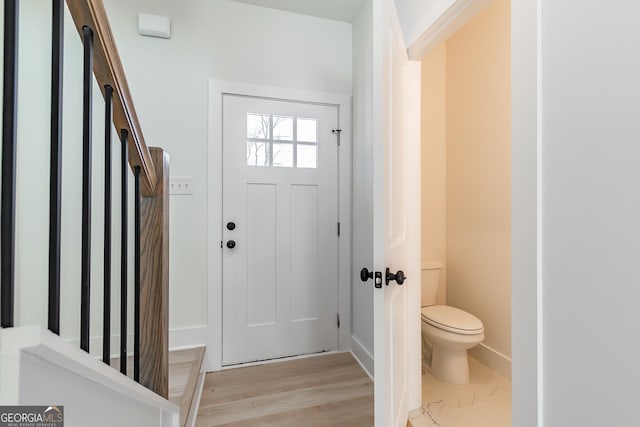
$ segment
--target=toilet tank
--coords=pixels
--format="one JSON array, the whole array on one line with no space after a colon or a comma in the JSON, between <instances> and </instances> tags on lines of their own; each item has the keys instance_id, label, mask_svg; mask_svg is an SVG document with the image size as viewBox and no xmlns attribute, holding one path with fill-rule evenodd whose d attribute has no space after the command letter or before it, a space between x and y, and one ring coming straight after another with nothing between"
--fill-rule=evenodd
<instances>
[{"instance_id":1,"label":"toilet tank","mask_svg":"<svg viewBox=\"0 0 640 427\"><path fill-rule=\"evenodd\" d=\"M421 306L427 306L436 304L440 283L440 276L442 269L442 261L422 261L421 278Z\"/></svg>"}]
</instances>

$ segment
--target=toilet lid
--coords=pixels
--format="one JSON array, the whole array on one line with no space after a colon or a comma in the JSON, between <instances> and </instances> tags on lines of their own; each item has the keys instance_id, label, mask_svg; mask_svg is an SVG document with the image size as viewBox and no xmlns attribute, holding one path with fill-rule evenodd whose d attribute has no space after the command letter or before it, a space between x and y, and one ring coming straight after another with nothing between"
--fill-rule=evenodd
<instances>
[{"instance_id":1,"label":"toilet lid","mask_svg":"<svg viewBox=\"0 0 640 427\"><path fill-rule=\"evenodd\" d=\"M478 318L469 313L451 306L441 305L435 305L422 308L422 319L429 324L440 329L466 335L480 334L483 330L483 324Z\"/></svg>"}]
</instances>

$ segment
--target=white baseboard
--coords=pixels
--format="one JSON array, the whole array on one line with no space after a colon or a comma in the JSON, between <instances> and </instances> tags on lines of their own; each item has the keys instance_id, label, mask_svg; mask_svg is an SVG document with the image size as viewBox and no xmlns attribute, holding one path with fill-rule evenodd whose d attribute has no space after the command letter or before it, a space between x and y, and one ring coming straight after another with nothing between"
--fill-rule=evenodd
<instances>
[{"instance_id":1,"label":"white baseboard","mask_svg":"<svg viewBox=\"0 0 640 427\"><path fill-rule=\"evenodd\" d=\"M351 338L352 339L351 352L356 360L361 366L373 381L374 365L374 360L371 354L357 338L352 335Z\"/></svg>"},{"instance_id":2,"label":"white baseboard","mask_svg":"<svg viewBox=\"0 0 640 427\"><path fill-rule=\"evenodd\" d=\"M170 329L169 334L169 350L177 350L205 346L206 340L207 326L199 326L195 327ZM90 355L97 357L102 357L102 335L97 335L90 338ZM120 356L119 352L120 346L120 335L111 335L110 351L112 359ZM132 354L133 350L133 333L127 334L127 346L128 354ZM78 338L66 339L72 346L80 347L80 342Z\"/></svg>"},{"instance_id":3,"label":"white baseboard","mask_svg":"<svg viewBox=\"0 0 640 427\"><path fill-rule=\"evenodd\" d=\"M468 351L470 356L491 369L509 381L511 381L512 360L507 356L488 346L482 343Z\"/></svg>"},{"instance_id":4,"label":"white baseboard","mask_svg":"<svg viewBox=\"0 0 640 427\"><path fill-rule=\"evenodd\" d=\"M169 334L169 349L174 350L205 346L207 341L207 333L208 329L206 325L193 327L170 329Z\"/></svg>"}]
</instances>

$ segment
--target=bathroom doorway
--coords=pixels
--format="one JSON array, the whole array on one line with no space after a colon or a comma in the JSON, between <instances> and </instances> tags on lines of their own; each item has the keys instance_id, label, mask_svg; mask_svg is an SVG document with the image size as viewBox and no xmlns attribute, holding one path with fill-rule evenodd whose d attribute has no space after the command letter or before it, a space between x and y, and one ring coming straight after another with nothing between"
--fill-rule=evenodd
<instances>
[{"instance_id":1,"label":"bathroom doorway","mask_svg":"<svg viewBox=\"0 0 640 427\"><path fill-rule=\"evenodd\" d=\"M429 371L428 366L423 367L423 409L413 413L411 419L414 425L440 425L475 426L479 417L492 425L503 427L511 426L511 84L510 0L492 0L477 15L425 56L422 62L422 225L422 272L423 284L435 279L435 284L427 290L433 299L429 304L444 304L464 310L481 320L484 327L484 340L469 351L470 384L453 386L438 380Z\"/></svg>"}]
</instances>

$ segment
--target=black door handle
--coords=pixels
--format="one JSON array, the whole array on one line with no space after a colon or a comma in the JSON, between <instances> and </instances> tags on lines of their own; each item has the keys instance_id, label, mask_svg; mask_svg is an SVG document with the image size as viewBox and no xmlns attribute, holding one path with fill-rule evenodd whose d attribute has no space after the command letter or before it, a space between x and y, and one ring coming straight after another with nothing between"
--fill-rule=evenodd
<instances>
[{"instance_id":1,"label":"black door handle","mask_svg":"<svg viewBox=\"0 0 640 427\"><path fill-rule=\"evenodd\" d=\"M398 285L402 285L406 279L406 277L403 271L402 270L398 270L396 274L391 273L389 268L386 268L386 272L385 277L386 285L388 285L390 281L396 281Z\"/></svg>"},{"instance_id":2,"label":"black door handle","mask_svg":"<svg viewBox=\"0 0 640 427\"><path fill-rule=\"evenodd\" d=\"M360 277L361 281L366 282L370 279L374 278L374 287L377 288L381 288L382 286L382 276L381 272L378 272L370 271L366 268L362 268L360 272Z\"/></svg>"},{"instance_id":3,"label":"black door handle","mask_svg":"<svg viewBox=\"0 0 640 427\"><path fill-rule=\"evenodd\" d=\"M362 282L365 282L369 280L369 279L373 279L374 272L372 270L371 272L365 267L366 268L362 268L360 272L360 278Z\"/></svg>"},{"instance_id":4,"label":"black door handle","mask_svg":"<svg viewBox=\"0 0 640 427\"><path fill-rule=\"evenodd\" d=\"M232 221L231 221L226 224L226 228L230 231L232 231L236 228L236 224Z\"/></svg>"},{"instance_id":5,"label":"black door handle","mask_svg":"<svg viewBox=\"0 0 640 427\"><path fill-rule=\"evenodd\" d=\"M227 248L232 249L236 247L236 242L233 240L228 240L226 244Z\"/></svg>"}]
</instances>

